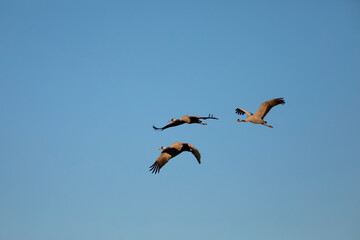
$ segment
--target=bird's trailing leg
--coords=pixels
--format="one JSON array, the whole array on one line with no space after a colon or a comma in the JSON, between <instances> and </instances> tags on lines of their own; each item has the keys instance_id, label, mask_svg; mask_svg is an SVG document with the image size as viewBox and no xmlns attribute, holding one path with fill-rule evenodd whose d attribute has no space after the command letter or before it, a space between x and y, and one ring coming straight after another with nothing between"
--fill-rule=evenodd
<instances>
[{"instance_id":1,"label":"bird's trailing leg","mask_svg":"<svg viewBox=\"0 0 360 240\"><path fill-rule=\"evenodd\" d=\"M214 119L218 120L218 118L214 117L213 118L213 114L209 114L208 117L202 117L202 119Z\"/></svg>"},{"instance_id":2,"label":"bird's trailing leg","mask_svg":"<svg viewBox=\"0 0 360 240\"><path fill-rule=\"evenodd\" d=\"M274 127L265 123L263 125L267 126L268 127L272 128Z\"/></svg>"}]
</instances>

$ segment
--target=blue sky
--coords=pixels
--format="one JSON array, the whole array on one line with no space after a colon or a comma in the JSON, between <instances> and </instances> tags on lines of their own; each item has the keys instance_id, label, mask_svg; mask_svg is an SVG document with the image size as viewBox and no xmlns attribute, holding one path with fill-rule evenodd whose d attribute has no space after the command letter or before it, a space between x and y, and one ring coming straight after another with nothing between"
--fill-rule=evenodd
<instances>
[{"instance_id":1,"label":"blue sky","mask_svg":"<svg viewBox=\"0 0 360 240\"><path fill-rule=\"evenodd\" d=\"M317 240L360 239L360 144L359 140L360 66L360 3L353 0L333 1L32 1L2 1L0 7L0 239L60 239L176 239ZM184 153L171 160L156 176L147 171L160 154L159 147L171 145L174 141L189 142L199 149L202 155L202 165L189 153ZM264 119L275 128L236 122L235 108L241 107L255 113L262 101L284 96L286 104L275 107ZM207 120L208 126L185 125L159 132L153 130L151 125L164 126L168 120L186 115L205 115L213 113L219 120Z\"/></svg>"}]
</instances>

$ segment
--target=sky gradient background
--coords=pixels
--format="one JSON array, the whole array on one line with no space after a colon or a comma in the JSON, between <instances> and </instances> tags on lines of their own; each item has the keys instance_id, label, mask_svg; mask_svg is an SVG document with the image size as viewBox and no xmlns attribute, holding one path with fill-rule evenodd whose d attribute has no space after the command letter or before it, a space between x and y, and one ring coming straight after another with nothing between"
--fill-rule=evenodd
<instances>
[{"instance_id":1,"label":"sky gradient background","mask_svg":"<svg viewBox=\"0 0 360 240\"><path fill-rule=\"evenodd\" d=\"M61 1L13 1L1 0L0 8L0 238L6 240L136 239L279 240L360 240L360 143L359 139L360 67L360 2L354 0L334 1ZM147 171L160 154L159 147L171 145L174 141L189 142L199 149L202 155L202 164L198 165L191 153L184 153L171 160L156 176ZM274 107L265 120L275 128L236 122L235 108L240 107L254 113L262 101L284 96L287 104ZM207 120L208 125L185 125L159 132L153 130L151 125L164 126L168 120L186 115L206 115L211 113L220 120Z\"/></svg>"}]
</instances>

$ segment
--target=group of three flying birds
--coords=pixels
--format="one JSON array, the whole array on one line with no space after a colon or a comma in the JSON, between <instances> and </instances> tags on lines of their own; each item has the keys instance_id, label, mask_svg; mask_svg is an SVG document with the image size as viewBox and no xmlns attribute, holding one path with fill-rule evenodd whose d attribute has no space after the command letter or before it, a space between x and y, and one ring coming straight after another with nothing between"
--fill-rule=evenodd
<instances>
[{"instance_id":1,"label":"group of three flying birds","mask_svg":"<svg viewBox=\"0 0 360 240\"><path fill-rule=\"evenodd\" d=\"M184 151L188 151L192 153L196 158L199 164L201 163L200 159L201 157L200 152L192 145L188 143L175 142L171 146L167 147L162 147L158 149L163 150L158 158L152 166L150 166L150 171L155 174L159 172L162 167L172 158ZM271 109L271 108L280 104L285 104L284 98L277 98L263 102L255 114L253 114L243 109L239 108L236 109L235 112L240 115L246 114L247 116L246 120L237 119L238 122L250 122L256 124L261 124L271 128L273 128L273 126L267 124L267 122L263 120L266 115ZM186 123L191 124L195 123L204 125L208 125L200 120L203 119L218 119L209 114L209 117L191 116L186 115L179 119L171 119L170 121L171 123L161 128L153 127L156 130L162 131L168 128L177 126Z\"/></svg>"}]
</instances>

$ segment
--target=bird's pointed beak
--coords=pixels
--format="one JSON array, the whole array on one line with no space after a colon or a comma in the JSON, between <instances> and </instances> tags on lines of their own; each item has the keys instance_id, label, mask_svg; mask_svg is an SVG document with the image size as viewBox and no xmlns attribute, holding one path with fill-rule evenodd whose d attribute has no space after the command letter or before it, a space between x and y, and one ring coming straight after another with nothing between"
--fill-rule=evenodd
<instances>
[{"instance_id":1,"label":"bird's pointed beak","mask_svg":"<svg viewBox=\"0 0 360 240\"><path fill-rule=\"evenodd\" d=\"M235 120L238 122L242 122L242 120L240 119Z\"/></svg>"}]
</instances>

